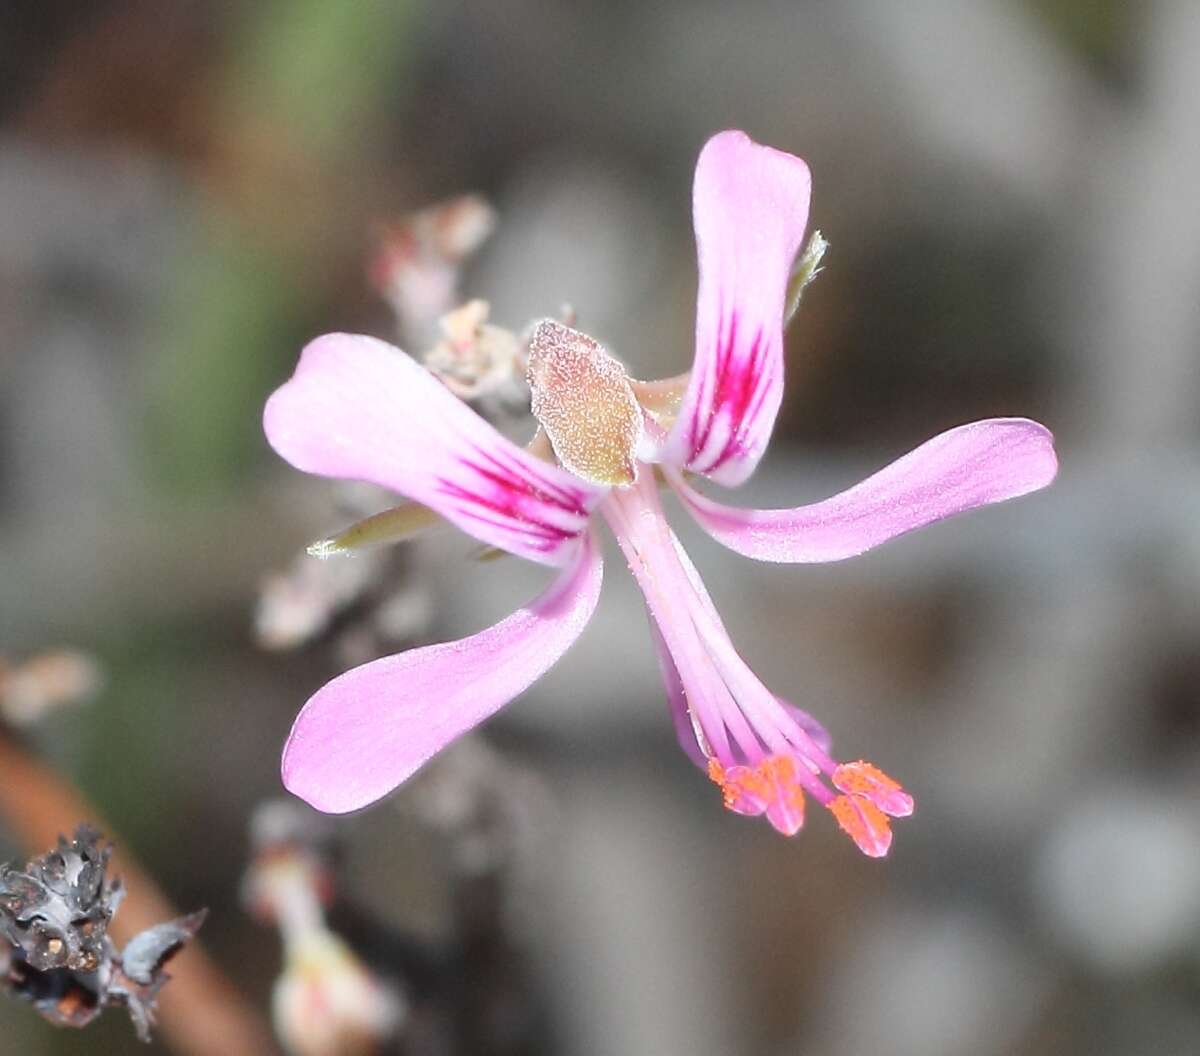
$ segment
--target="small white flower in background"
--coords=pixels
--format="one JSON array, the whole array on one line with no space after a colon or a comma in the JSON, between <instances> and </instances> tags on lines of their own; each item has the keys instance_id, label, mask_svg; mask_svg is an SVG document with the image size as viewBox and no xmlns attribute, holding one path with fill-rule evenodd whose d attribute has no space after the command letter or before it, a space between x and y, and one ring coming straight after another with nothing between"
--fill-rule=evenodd
<instances>
[{"instance_id":1,"label":"small white flower in background","mask_svg":"<svg viewBox=\"0 0 1200 1056\"><path fill-rule=\"evenodd\" d=\"M256 856L245 878L243 896L252 912L278 926L284 945L284 965L272 993L272 1017L277 1037L292 1056L365 1056L400 1029L407 1007L399 993L376 978L354 952L326 923L324 906L332 891L332 879L320 852L315 847L322 833L305 831L303 821L289 807L273 804L261 808L254 820Z\"/></svg>"},{"instance_id":2,"label":"small white flower in background","mask_svg":"<svg viewBox=\"0 0 1200 1056\"><path fill-rule=\"evenodd\" d=\"M29 726L61 707L85 703L96 696L103 686L104 678L100 666L93 658L79 651L68 649L54 649L37 654L19 663L10 663L0 656L0 720L18 727Z\"/></svg>"},{"instance_id":3,"label":"small white flower in background","mask_svg":"<svg viewBox=\"0 0 1200 1056\"><path fill-rule=\"evenodd\" d=\"M478 195L462 195L433 205L383 226L379 239L379 247L369 267L370 278L377 291L386 299L396 315L398 331L405 340L420 345L435 341L433 324L459 302L458 289L461 267L493 231L496 220L494 209Z\"/></svg>"},{"instance_id":4,"label":"small white flower in background","mask_svg":"<svg viewBox=\"0 0 1200 1056\"><path fill-rule=\"evenodd\" d=\"M274 650L292 649L312 640L327 630L338 614L359 599L380 573L380 561L368 554L359 562L319 563L309 560L307 554L300 553L286 570L272 572L263 579L254 616L255 641L264 648Z\"/></svg>"}]
</instances>

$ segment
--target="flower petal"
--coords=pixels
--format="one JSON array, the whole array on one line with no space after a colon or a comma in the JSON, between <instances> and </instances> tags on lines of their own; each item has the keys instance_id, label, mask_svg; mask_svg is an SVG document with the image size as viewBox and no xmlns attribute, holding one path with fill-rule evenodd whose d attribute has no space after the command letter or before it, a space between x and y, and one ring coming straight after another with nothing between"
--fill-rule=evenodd
<instances>
[{"instance_id":1,"label":"flower petal","mask_svg":"<svg viewBox=\"0 0 1200 1056\"><path fill-rule=\"evenodd\" d=\"M753 142L743 132L727 131L710 138L699 158L694 179L693 206L699 265L695 360L689 386L663 452L664 460L728 485L738 485L751 474L767 445L782 395L783 373L782 313L789 272L802 244L809 207L810 175L801 159Z\"/></svg>"},{"instance_id":2,"label":"flower petal","mask_svg":"<svg viewBox=\"0 0 1200 1056\"><path fill-rule=\"evenodd\" d=\"M408 356L384 342L365 336L333 334L318 338L305 348L293 377L269 398L264 414L264 430L273 448L296 468L323 476L369 481L394 490L430 508L484 542L543 564L562 564L572 549L571 542L585 530L590 509L606 492L539 460L505 438Z\"/></svg>"},{"instance_id":3,"label":"flower petal","mask_svg":"<svg viewBox=\"0 0 1200 1056\"><path fill-rule=\"evenodd\" d=\"M547 671L579 636L594 610L601 584L602 562L590 533L580 541L574 560L539 598L490 628L465 639L423 647L361 665L328 683L307 702L296 720L283 753L282 774L284 786L319 810L340 814L361 808L388 794L444 746L498 710Z\"/></svg>"},{"instance_id":4,"label":"flower petal","mask_svg":"<svg viewBox=\"0 0 1200 1056\"><path fill-rule=\"evenodd\" d=\"M1051 434L1044 426L1024 418L989 419L957 427L937 436L845 492L813 505L781 510L750 510L726 507L696 492L674 471L667 470L671 484L700 525L719 542L745 556L772 562L829 562L854 556L910 531L964 511L1023 495L1048 485L1054 479L1058 466Z\"/></svg>"}]
</instances>

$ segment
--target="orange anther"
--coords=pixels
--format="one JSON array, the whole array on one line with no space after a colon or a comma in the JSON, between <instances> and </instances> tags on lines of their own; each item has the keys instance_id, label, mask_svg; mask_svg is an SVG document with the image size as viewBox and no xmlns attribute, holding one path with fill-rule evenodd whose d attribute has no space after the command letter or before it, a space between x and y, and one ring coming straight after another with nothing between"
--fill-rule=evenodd
<instances>
[{"instance_id":1,"label":"orange anther","mask_svg":"<svg viewBox=\"0 0 1200 1056\"><path fill-rule=\"evenodd\" d=\"M791 836L803 825L805 802L803 789L796 779L797 773L795 760L788 756L772 756L753 767L742 765L724 767L718 760L710 759L708 765L708 776L722 789L724 806L737 813L748 815L766 814L772 825L781 832Z\"/></svg>"},{"instance_id":2,"label":"orange anther","mask_svg":"<svg viewBox=\"0 0 1200 1056\"><path fill-rule=\"evenodd\" d=\"M894 817L904 817L913 813L914 803L911 795L905 791L899 783L869 762L861 760L839 765L832 775L832 782L839 791L867 799L883 812Z\"/></svg>"},{"instance_id":3,"label":"orange anther","mask_svg":"<svg viewBox=\"0 0 1200 1056\"><path fill-rule=\"evenodd\" d=\"M795 762L791 756L776 755L766 759L759 767L760 771L782 785L790 785L795 783Z\"/></svg>"},{"instance_id":4,"label":"orange anther","mask_svg":"<svg viewBox=\"0 0 1200 1056\"><path fill-rule=\"evenodd\" d=\"M772 781L763 773L762 767L752 768L745 766L735 766L726 770L726 780L724 785L725 807L739 813L759 815L766 809L773 797Z\"/></svg>"},{"instance_id":5,"label":"orange anther","mask_svg":"<svg viewBox=\"0 0 1200 1056\"><path fill-rule=\"evenodd\" d=\"M888 818L872 801L859 795L839 795L828 805L840 826L854 841L862 852L871 857L881 857L887 854L891 843L892 835Z\"/></svg>"},{"instance_id":6,"label":"orange anther","mask_svg":"<svg viewBox=\"0 0 1200 1056\"><path fill-rule=\"evenodd\" d=\"M794 835L803 825L805 813L805 802L803 789L796 779L796 763L790 756L775 756L763 762L759 769L772 780L772 796L766 812L769 821L776 830L786 835Z\"/></svg>"}]
</instances>

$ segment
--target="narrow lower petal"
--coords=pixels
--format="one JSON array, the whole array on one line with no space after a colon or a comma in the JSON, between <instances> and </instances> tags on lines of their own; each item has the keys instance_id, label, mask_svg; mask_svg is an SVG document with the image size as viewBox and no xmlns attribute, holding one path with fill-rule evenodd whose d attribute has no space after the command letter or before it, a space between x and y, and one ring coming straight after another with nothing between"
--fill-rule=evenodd
<instances>
[{"instance_id":1,"label":"narrow lower petal","mask_svg":"<svg viewBox=\"0 0 1200 1056\"><path fill-rule=\"evenodd\" d=\"M332 333L308 344L292 378L270 397L264 413L264 430L273 448L296 468L323 476L368 481L394 490L437 512L483 542L540 563L561 564L573 549L573 541L585 530L589 511L606 491L542 461L505 438L456 397L430 373L398 349L370 337Z\"/></svg>"},{"instance_id":2,"label":"narrow lower petal","mask_svg":"<svg viewBox=\"0 0 1200 1056\"><path fill-rule=\"evenodd\" d=\"M359 809L388 794L444 746L488 717L527 688L559 659L582 631L596 606L602 577L602 563L593 539L585 534L571 563L541 596L491 628L461 640L424 647L362 665L329 682L308 701L297 718L283 753L282 776L286 788L319 810L334 814Z\"/></svg>"},{"instance_id":3,"label":"narrow lower petal","mask_svg":"<svg viewBox=\"0 0 1200 1056\"><path fill-rule=\"evenodd\" d=\"M661 456L663 460L728 485L738 485L751 474L767 445L781 399L783 380L783 307L790 270L802 244L808 213L811 180L806 164L796 157L753 142L743 132L727 131L710 138L699 158L694 180L693 207L699 267L695 360L688 387Z\"/></svg>"},{"instance_id":4,"label":"narrow lower petal","mask_svg":"<svg viewBox=\"0 0 1200 1056\"><path fill-rule=\"evenodd\" d=\"M781 510L753 510L728 507L707 498L688 485L678 473L668 470L668 477L677 494L702 527L719 542L742 555L765 561L793 563L831 562L854 556L910 531L972 509L1026 494L1048 485L1056 476L1057 464L1052 435L1044 426L1024 418L986 420L964 425L937 436L845 492L813 505Z\"/></svg>"}]
</instances>

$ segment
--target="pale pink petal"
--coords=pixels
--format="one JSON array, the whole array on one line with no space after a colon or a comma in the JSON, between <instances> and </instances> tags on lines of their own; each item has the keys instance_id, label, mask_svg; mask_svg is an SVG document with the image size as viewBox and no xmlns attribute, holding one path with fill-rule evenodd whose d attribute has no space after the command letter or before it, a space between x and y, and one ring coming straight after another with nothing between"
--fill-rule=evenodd
<instances>
[{"instance_id":1,"label":"pale pink petal","mask_svg":"<svg viewBox=\"0 0 1200 1056\"><path fill-rule=\"evenodd\" d=\"M1026 418L984 420L955 428L934 438L843 493L813 505L781 510L752 510L727 507L700 494L672 470L667 474L678 495L703 528L722 544L745 556L772 562L829 562L855 556L905 533L962 512L1029 493L1048 485L1058 471L1051 432Z\"/></svg>"},{"instance_id":2,"label":"pale pink petal","mask_svg":"<svg viewBox=\"0 0 1200 1056\"><path fill-rule=\"evenodd\" d=\"M465 639L423 647L362 665L329 682L310 699L298 715L283 753L282 774L285 787L320 811L342 813L364 807L392 791L436 752L520 694L556 662L581 633L596 606L603 570L597 547L589 533L579 542L574 560L539 598L490 628Z\"/></svg>"},{"instance_id":3,"label":"pale pink petal","mask_svg":"<svg viewBox=\"0 0 1200 1056\"><path fill-rule=\"evenodd\" d=\"M585 529L590 509L606 492L536 458L508 440L446 389L433 375L396 348L370 337L331 333L306 346L293 377L269 398L264 414L264 430L273 448L296 468L323 476L369 481L394 490L429 507L485 543L545 564L560 564L572 549L572 541Z\"/></svg>"},{"instance_id":4,"label":"pale pink petal","mask_svg":"<svg viewBox=\"0 0 1200 1056\"><path fill-rule=\"evenodd\" d=\"M699 266L695 359L689 385L662 455L663 460L731 486L749 477L766 447L780 403L783 383L782 313L789 272L802 244L808 213L811 177L803 160L751 141L743 132L727 131L710 138L700 155L694 179L693 207Z\"/></svg>"}]
</instances>

